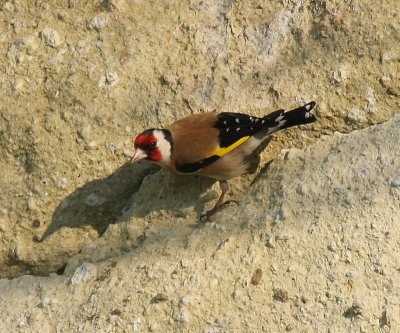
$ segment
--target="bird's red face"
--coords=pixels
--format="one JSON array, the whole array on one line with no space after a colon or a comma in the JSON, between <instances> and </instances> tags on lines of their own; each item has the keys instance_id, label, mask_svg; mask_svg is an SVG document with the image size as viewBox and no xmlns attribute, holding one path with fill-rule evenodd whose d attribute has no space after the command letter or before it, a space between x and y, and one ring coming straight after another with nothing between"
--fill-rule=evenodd
<instances>
[{"instance_id":1,"label":"bird's red face","mask_svg":"<svg viewBox=\"0 0 400 333\"><path fill-rule=\"evenodd\" d=\"M153 162L160 162L163 158L161 152L158 146L158 141L153 129L150 129L143 132L136 137L134 144L136 151L132 160L132 164L141 160L147 160Z\"/></svg>"}]
</instances>

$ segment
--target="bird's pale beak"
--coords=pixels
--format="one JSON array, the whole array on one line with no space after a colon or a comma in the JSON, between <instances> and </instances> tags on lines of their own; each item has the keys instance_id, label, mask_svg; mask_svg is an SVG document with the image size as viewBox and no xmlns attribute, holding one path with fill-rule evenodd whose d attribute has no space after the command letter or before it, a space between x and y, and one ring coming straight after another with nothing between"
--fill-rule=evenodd
<instances>
[{"instance_id":1,"label":"bird's pale beak","mask_svg":"<svg viewBox=\"0 0 400 333\"><path fill-rule=\"evenodd\" d=\"M136 149L136 150L131 162L134 163L135 163L144 159L148 156L147 155L144 151L140 149Z\"/></svg>"}]
</instances>

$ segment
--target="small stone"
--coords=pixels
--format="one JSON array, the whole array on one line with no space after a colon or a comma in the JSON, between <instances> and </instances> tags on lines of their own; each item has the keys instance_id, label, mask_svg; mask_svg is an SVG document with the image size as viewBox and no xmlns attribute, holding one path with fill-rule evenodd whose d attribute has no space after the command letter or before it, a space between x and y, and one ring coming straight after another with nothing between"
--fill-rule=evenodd
<instances>
[{"instance_id":1,"label":"small stone","mask_svg":"<svg viewBox=\"0 0 400 333\"><path fill-rule=\"evenodd\" d=\"M195 298L193 296L189 295L186 295L181 298L181 303L184 305L191 305L195 303Z\"/></svg>"},{"instance_id":2,"label":"small stone","mask_svg":"<svg viewBox=\"0 0 400 333\"><path fill-rule=\"evenodd\" d=\"M396 178L391 181L391 186L394 187L400 187L400 176Z\"/></svg>"},{"instance_id":3,"label":"small stone","mask_svg":"<svg viewBox=\"0 0 400 333\"><path fill-rule=\"evenodd\" d=\"M236 288L233 293L232 296L232 297L234 300L238 300L240 299L242 295L242 291L240 289Z\"/></svg>"},{"instance_id":4,"label":"small stone","mask_svg":"<svg viewBox=\"0 0 400 333\"><path fill-rule=\"evenodd\" d=\"M352 319L361 317L363 312L362 309L361 305L357 303L353 303L353 305L344 312L343 315L345 318Z\"/></svg>"},{"instance_id":5,"label":"small stone","mask_svg":"<svg viewBox=\"0 0 400 333\"><path fill-rule=\"evenodd\" d=\"M276 300L284 303L289 301L288 292L286 290L280 289L274 289L274 293L273 297L275 301Z\"/></svg>"},{"instance_id":6,"label":"small stone","mask_svg":"<svg viewBox=\"0 0 400 333\"><path fill-rule=\"evenodd\" d=\"M291 210L288 205L284 204L283 203L280 209L278 214L279 214L281 220L284 220L288 218L292 215Z\"/></svg>"},{"instance_id":7,"label":"small stone","mask_svg":"<svg viewBox=\"0 0 400 333\"><path fill-rule=\"evenodd\" d=\"M66 178L61 178L58 183L58 187L62 189L65 189L67 185L67 181Z\"/></svg>"},{"instance_id":8,"label":"small stone","mask_svg":"<svg viewBox=\"0 0 400 333\"><path fill-rule=\"evenodd\" d=\"M29 318L28 314L24 314L19 316L17 314L16 318L16 322L18 327L25 327L29 326Z\"/></svg>"},{"instance_id":9,"label":"small stone","mask_svg":"<svg viewBox=\"0 0 400 333\"><path fill-rule=\"evenodd\" d=\"M44 297L41 302L41 307L43 308L48 306L54 303L55 303L53 299L46 297Z\"/></svg>"},{"instance_id":10,"label":"small stone","mask_svg":"<svg viewBox=\"0 0 400 333\"><path fill-rule=\"evenodd\" d=\"M292 324L288 324L286 327L286 331L289 332L293 330L294 330L294 326Z\"/></svg>"},{"instance_id":11,"label":"small stone","mask_svg":"<svg viewBox=\"0 0 400 333\"><path fill-rule=\"evenodd\" d=\"M88 150L93 150L95 147L96 149L97 143L95 140L93 140L88 142L85 145L85 149Z\"/></svg>"},{"instance_id":12,"label":"small stone","mask_svg":"<svg viewBox=\"0 0 400 333\"><path fill-rule=\"evenodd\" d=\"M389 61L393 59L393 55L391 51L386 51L381 54L381 60L380 58L381 63L383 63Z\"/></svg>"},{"instance_id":13,"label":"small stone","mask_svg":"<svg viewBox=\"0 0 400 333\"><path fill-rule=\"evenodd\" d=\"M99 87L103 87L107 86L111 87L115 85L119 80L119 79L118 75L114 72L108 72L110 73L106 73L105 76L101 77L99 81Z\"/></svg>"},{"instance_id":14,"label":"small stone","mask_svg":"<svg viewBox=\"0 0 400 333\"><path fill-rule=\"evenodd\" d=\"M348 251L346 251L344 255L344 258L343 259L345 263L350 264L352 261L352 254Z\"/></svg>"},{"instance_id":15,"label":"small stone","mask_svg":"<svg viewBox=\"0 0 400 333\"><path fill-rule=\"evenodd\" d=\"M345 70L343 69L337 69L339 70L335 70L332 75L333 79L336 83L340 83L346 81L347 79L347 74Z\"/></svg>"},{"instance_id":16,"label":"small stone","mask_svg":"<svg viewBox=\"0 0 400 333\"><path fill-rule=\"evenodd\" d=\"M12 87L12 91L14 92L18 92L22 90L25 82L25 80L21 79L16 79L13 84Z\"/></svg>"},{"instance_id":17,"label":"small stone","mask_svg":"<svg viewBox=\"0 0 400 333\"><path fill-rule=\"evenodd\" d=\"M124 156L132 158L134 156L134 152L128 149L124 149L123 152Z\"/></svg>"},{"instance_id":18,"label":"small stone","mask_svg":"<svg viewBox=\"0 0 400 333\"><path fill-rule=\"evenodd\" d=\"M36 40L33 36L30 36L19 39L18 39L13 43L13 47L18 51L26 49L26 50L31 51L35 50L38 46Z\"/></svg>"},{"instance_id":19,"label":"small stone","mask_svg":"<svg viewBox=\"0 0 400 333\"><path fill-rule=\"evenodd\" d=\"M97 195L93 193L86 198L84 202L85 204L86 205L90 207L98 207L102 205L106 200L107 199L102 196Z\"/></svg>"},{"instance_id":20,"label":"small stone","mask_svg":"<svg viewBox=\"0 0 400 333\"><path fill-rule=\"evenodd\" d=\"M139 317L137 318L135 318L132 320L133 332L140 332L141 330L141 318Z\"/></svg>"},{"instance_id":21,"label":"small stone","mask_svg":"<svg viewBox=\"0 0 400 333\"><path fill-rule=\"evenodd\" d=\"M266 246L269 248L275 248L275 246L276 242L275 237L271 236L267 239L266 244Z\"/></svg>"},{"instance_id":22,"label":"small stone","mask_svg":"<svg viewBox=\"0 0 400 333\"><path fill-rule=\"evenodd\" d=\"M190 261L186 259L181 259L181 266L182 268L186 268L190 265Z\"/></svg>"},{"instance_id":23,"label":"small stone","mask_svg":"<svg viewBox=\"0 0 400 333\"><path fill-rule=\"evenodd\" d=\"M10 1L5 3L4 3L2 7L3 12L4 11L13 12L14 10L14 6L12 2Z\"/></svg>"},{"instance_id":24,"label":"small stone","mask_svg":"<svg viewBox=\"0 0 400 333\"><path fill-rule=\"evenodd\" d=\"M28 200L28 209L32 211L36 210L37 208L36 200L32 197L31 196Z\"/></svg>"},{"instance_id":25,"label":"small stone","mask_svg":"<svg viewBox=\"0 0 400 333\"><path fill-rule=\"evenodd\" d=\"M103 13L101 13L88 20L86 25L88 29L99 31L103 29L107 26L108 22L108 18L107 14Z\"/></svg>"},{"instance_id":26,"label":"small stone","mask_svg":"<svg viewBox=\"0 0 400 333\"><path fill-rule=\"evenodd\" d=\"M330 243L327 247L329 251L334 252L334 253L338 251L338 248L335 242L331 242L333 243Z\"/></svg>"},{"instance_id":27,"label":"small stone","mask_svg":"<svg viewBox=\"0 0 400 333\"><path fill-rule=\"evenodd\" d=\"M33 235L32 240L34 241L32 242L39 243L43 241L43 240L42 236L38 235Z\"/></svg>"},{"instance_id":28,"label":"small stone","mask_svg":"<svg viewBox=\"0 0 400 333\"><path fill-rule=\"evenodd\" d=\"M151 299L150 303L153 304L167 301L168 299L168 298L165 294L159 293Z\"/></svg>"},{"instance_id":29,"label":"small stone","mask_svg":"<svg viewBox=\"0 0 400 333\"><path fill-rule=\"evenodd\" d=\"M150 332L161 332L161 328L159 324L156 322L152 322L149 324L149 328Z\"/></svg>"},{"instance_id":30,"label":"small stone","mask_svg":"<svg viewBox=\"0 0 400 333\"><path fill-rule=\"evenodd\" d=\"M85 126L84 128L79 131L78 130L78 135L81 139L85 140L89 140L90 134L90 126Z\"/></svg>"},{"instance_id":31,"label":"small stone","mask_svg":"<svg viewBox=\"0 0 400 333\"><path fill-rule=\"evenodd\" d=\"M174 293L176 289L172 284L169 284L164 287L164 291L169 294Z\"/></svg>"},{"instance_id":32,"label":"small stone","mask_svg":"<svg viewBox=\"0 0 400 333\"><path fill-rule=\"evenodd\" d=\"M191 320L192 316L190 312L188 310L184 309L179 313L177 320L182 323L187 323Z\"/></svg>"},{"instance_id":33,"label":"small stone","mask_svg":"<svg viewBox=\"0 0 400 333\"><path fill-rule=\"evenodd\" d=\"M94 264L88 263L83 263L82 265L77 268L70 281L72 285L75 285L80 284L86 281L95 275L96 268Z\"/></svg>"},{"instance_id":34,"label":"small stone","mask_svg":"<svg viewBox=\"0 0 400 333\"><path fill-rule=\"evenodd\" d=\"M61 44L61 39L57 31L53 29L49 28L44 28L41 32L41 39L44 44L51 47L56 48Z\"/></svg>"},{"instance_id":35,"label":"small stone","mask_svg":"<svg viewBox=\"0 0 400 333\"><path fill-rule=\"evenodd\" d=\"M122 149L123 144L120 142L118 143L111 142L107 143L107 146L113 154Z\"/></svg>"},{"instance_id":36,"label":"small stone","mask_svg":"<svg viewBox=\"0 0 400 333\"><path fill-rule=\"evenodd\" d=\"M263 272L261 268L257 268L253 275L251 279L251 283L254 285L258 285L261 281L263 274Z\"/></svg>"}]
</instances>

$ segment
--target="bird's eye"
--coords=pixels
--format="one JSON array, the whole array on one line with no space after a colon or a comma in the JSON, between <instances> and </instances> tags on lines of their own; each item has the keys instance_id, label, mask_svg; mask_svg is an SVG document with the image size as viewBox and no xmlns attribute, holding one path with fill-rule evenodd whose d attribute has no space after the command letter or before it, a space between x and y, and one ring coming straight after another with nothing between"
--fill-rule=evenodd
<instances>
[{"instance_id":1,"label":"bird's eye","mask_svg":"<svg viewBox=\"0 0 400 333\"><path fill-rule=\"evenodd\" d=\"M155 148L157 144L157 143L158 142L155 141L151 142L149 145L148 143L147 149L149 149L150 150Z\"/></svg>"}]
</instances>

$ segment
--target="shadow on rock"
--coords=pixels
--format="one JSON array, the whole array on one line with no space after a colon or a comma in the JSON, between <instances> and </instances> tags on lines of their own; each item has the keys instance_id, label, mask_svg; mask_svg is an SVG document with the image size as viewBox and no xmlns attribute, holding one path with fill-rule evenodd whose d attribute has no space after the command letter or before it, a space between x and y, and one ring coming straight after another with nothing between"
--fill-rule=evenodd
<instances>
[{"instance_id":1,"label":"shadow on rock","mask_svg":"<svg viewBox=\"0 0 400 333\"><path fill-rule=\"evenodd\" d=\"M58 206L53 214L51 223L40 239L44 240L62 228L79 228L85 226L92 226L100 235L107 229L108 225L116 222L123 213L130 201L132 194L136 192L140 186L145 176L156 171L157 167L146 165L134 165L127 163L106 178L94 180L77 189L63 200Z\"/></svg>"},{"instance_id":2,"label":"shadow on rock","mask_svg":"<svg viewBox=\"0 0 400 333\"><path fill-rule=\"evenodd\" d=\"M39 240L43 241L53 234L63 228L82 228L86 226L90 226L97 231L99 235L103 234L109 225L127 220L132 216L142 217L154 211L165 209L179 213L182 208L193 207L200 213L203 208L199 199L204 191L212 185L212 180L192 176L180 177L163 170L156 172L159 168L150 164L142 163L134 165L127 163L108 177L92 181L79 188L65 198L56 209L52 217L52 222ZM151 177L146 177L151 174Z\"/></svg>"}]
</instances>

